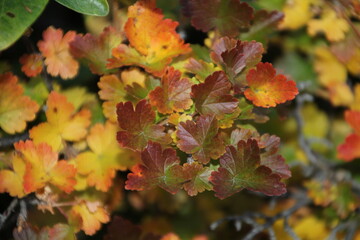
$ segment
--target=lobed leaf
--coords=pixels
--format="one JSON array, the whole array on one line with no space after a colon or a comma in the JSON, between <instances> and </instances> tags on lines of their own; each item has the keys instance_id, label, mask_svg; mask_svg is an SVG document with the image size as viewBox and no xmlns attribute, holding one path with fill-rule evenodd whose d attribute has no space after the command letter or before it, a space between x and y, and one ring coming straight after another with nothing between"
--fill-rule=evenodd
<instances>
[{"instance_id":1,"label":"lobed leaf","mask_svg":"<svg viewBox=\"0 0 360 240\"><path fill-rule=\"evenodd\" d=\"M189 44L184 44L184 42L177 33L176 30L178 23L168 19L163 19L164 16L159 8L155 8L154 3L150 1L139 1L128 8L128 20L125 25L125 32L131 46L129 46L122 44L113 50L113 58L109 60L108 68L117 68L117 67L134 65L142 67L147 71L157 76L162 76L167 65L171 62L174 57L191 52Z\"/></svg>"},{"instance_id":2,"label":"lobed leaf","mask_svg":"<svg viewBox=\"0 0 360 240\"><path fill-rule=\"evenodd\" d=\"M24 91L23 87L18 84L18 78L11 73L0 74L0 126L6 133L13 134L17 132L23 132L26 128L26 122L34 120L39 109L39 105L28 97L23 95Z\"/></svg>"},{"instance_id":3,"label":"lobed leaf","mask_svg":"<svg viewBox=\"0 0 360 240\"><path fill-rule=\"evenodd\" d=\"M261 192L267 195L271 196L284 194L286 190L285 184L280 181L281 177L271 171L271 169L261 164L260 159L260 150L256 140L250 139L246 142L242 140L237 144L237 148L230 146L226 147L226 152L220 159L220 165L219 169L211 174L210 180L214 187L215 195L221 199L226 198L240 191L245 188L252 191Z\"/></svg>"},{"instance_id":4,"label":"lobed leaf","mask_svg":"<svg viewBox=\"0 0 360 240\"><path fill-rule=\"evenodd\" d=\"M194 159L204 164L208 163L210 160L210 158L215 159L219 158L225 151L225 147L222 140L218 137L218 124L215 116L211 115L205 115L199 117L196 122L191 121L181 122L179 123L177 133L178 140L177 147L181 150L189 154L191 154Z\"/></svg>"},{"instance_id":5,"label":"lobed leaf","mask_svg":"<svg viewBox=\"0 0 360 240\"><path fill-rule=\"evenodd\" d=\"M25 73L26 76L30 77L34 77L41 73L43 68L43 60L41 54L24 54L19 60L20 64L22 64L21 70Z\"/></svg>"},{"instance_id":6,"label":"lobed leaf","mask_svg":"<svg viewBox=\"0 0 360 240\"><path fill-rule=\"evenodd\" d=\"M199 84L192 86L192 90L191 94L194 100L195 106L197 111L202 114L212 114L217 116L217 117L234 112L238 104L237 99L229 95L231 88L231 84L226 75L223 71L217 71L211 75L206 78L204 83Z\"/></svg>"},{"instance_id":7,"label":"lobed leaf","mask_svg":"<svg viewBox=\"0 0 360 240\"><path fill-rule=\"evenodd\" d=\"M207 167L203 167L203 165L195 162L191 163L185 163L183 166L183 170L185 175L186 181L183 186L185 190L188 194L190 196L194 196L206 190L212 190L212 186L209 181L209 179L213 170Z\"/></svg>"},{"instance_id":8,"label":"lobed leaf","mask_svg":"<svg viewBox=\"0 0 360 240\"><path fill-rule=\"evenodd\" d=\"M180 190L185 179L183 171L181 166L179 165L180 161L176 154L175 148L168 148L163 150L160 144L150 141L146 147L141 154L142 164L138 164L132 169L132 173L128 173L128 178L125 184L125 188L129 190L147 190L152 188L158 186L171 193L174 194L179 190Z\"/></svg>"},{"instance_id":9,"label":"lobed leaf","mask_svg":"<svg viewBox=\"0 0 360 240\"><path fill-rule=\"evenodd\" d=\"M241 28L245 28L250 26L250 22L253 17L253 8L246 3L238 0L183 0L182 2L184 6L185 11L185 15L190 16L191 18L191 24L197 29L206 32L215 29L219 31L221 36L230 36L234 37L238 35Z\"/></svg>"},{"instance_id":10,"label":"lobed leaf","mask_svg":"<svg viewBox=\"0 0 360 240\"><path fill-rule=\"evenodd\" d=\"M254 105L267 108L274 107L278 104L294 99L297 94L298 94L298 90L294 81L288 81L284 75L276 75L276 71L270 63L258 63L255 69L250 70L246 77L249 88L245 90L244 94L247 99L252 101Z\"/></svg>"},{"instance_id":11,"label":"lobed leaf","mask_svg":"<svg viewBox=\"0 0 360 240\"><path fill-rule=\"evenodd\" d=\"M75 107L71 103L67 101L66 97L54 91L49 94L47 102L47 108L46 113L47 121L40 124L32 128L29 132L30 136L36 144L40 143L45 142L51 146L53 150L58 151L64 147L64 141L78 141L82 139L86 136L87 132L87 128L90 124L90 120L91 114L89 110L84 109L75 114Z\"/></svg>"},{"instance_id":12,"label":"lobed leaf","mask_svg":"<svg viewBox=\"0 0 360 240\"><path fill-rule=\"evenodd\" d=\"M76 35L76 32L70 31L63 35L63 31L60 29L56 29L50 25L43 33L43 40L40 40L37 44L40 51L45 58L45 64L47 67L47 71L50 75L55 76L59 76L63 79L69 79L75 77L77 73L79 68L79 64L73 57L70 53L69 44L72 40L73 41Z\"/></svg>"},{"instance_id":13,"label":"lobed leaf","mask_svg":"<svg viewBox=\"0 0 360 240\"><path fill-rule=\"evenodd\" d=\"M126 149L119 148L114 135L117 130L117 126L107 121L105 125L97 124L91 128L90 133L87 137L87 141L90 151L83 152L78 155L75 160L78 172L82 175L85 176L88 186L93 186L98 190L106 192L112 185L117 170L125 170L133 165L138 161L136 153Z\"/></svg>"},{"instance_id":14,"label":"lobed leaf","mask_svg":"<svg viewBox=\"0 0 360 240\"><path fill-rule=\"evenodd\" d=\"M76 172L76 168L72 165L63 160L58 161L58 154L52 150L50 146L45 143L43 143L36 145L31 141L29 140L25 142L21 141L14 144L15 149L18 153L17 157L21 159L26 166L23 178L23 184L24 192L28 194L29 193L34 192L45 187L45 185L50 183L54 185L64 192L69 193L74 190L74 186L76 182L75 178Z\"/></svg>"},{"instance_id":15,"label":"lobed leaf","mask_svg":"<svg viewBox=\"0 0 360 240\"><path fill-rule=\"evenodd\" d=\"M138 103L134 109L131 102L122 103L122 102L117 105L117 109L118 121L120 126L123 131L119 131L117 134L117 139L120 145L123 147L129 148L133 150L138 150L140 151L144 149L148 143L148 141L152 141L160 143L165 145L171 143L171 138L164 132L165 128L160 125L154 124L155 118L155 113L152 109L150 104L145 100L143 100Z\"/></svg>"},{"instance_id":16,"label":"lobed leaf","mask_svg":"<svg viewBox=\"0 0 360 240\"><path fill-rule=\"evenodd\" d=\"M181 71L176 70L172 67L168 67L166 71L161 80L161 86L157 87L153 91L149 93L150 104L157 107L158 112L165 114L169 114L174 112L181 112L185 110L190 108L193 102L190 97L191 88L192 84L189 79L185 78L181 78Z\"/></svg>"},{"instance_id":17,"label":"lobed leaf","mask_svg":"<svg viewBox=\"0 0 360 240\"><path fill-rule=\"evenodd\" d=\"M76 35L73 41L70 42L70 51L72 55L76 58L85 60L87 62L92 73L101 75L110 73L113 71L106 68L107 60L112 57L112 49L118 46L122 41L123 37L121 33L117 31L112 27L110 26L105 28L99 36L95 36L89 33L85 35Z\"/></svg>"}]
</instances>

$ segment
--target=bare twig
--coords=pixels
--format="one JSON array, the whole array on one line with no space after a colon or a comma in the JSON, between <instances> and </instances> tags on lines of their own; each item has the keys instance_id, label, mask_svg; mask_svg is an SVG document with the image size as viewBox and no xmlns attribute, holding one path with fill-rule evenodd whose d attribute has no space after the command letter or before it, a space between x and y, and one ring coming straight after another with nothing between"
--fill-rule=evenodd
<instances>
[{"instance_id":1,"label":"bare twig","mask_svg":"<svg viewBox=\"0 0 360 240\"><path fill-rule=\"evenodd\" d=\"M14 209L18 204L18 200L16 197L15 200L14 198L8 207L3 214L0 214L0 228L1 230L3 226L8 217L10 216Z\"/></svg>"},{"instance_id":2,"label":"bare twig","mask_svg":"<svg viewBox=\"0 0 360 240\"><path fill-rule=\"evenodd\" d=\"M26 130L26 132L20 134L8 136L0 138L0 148L4 148L12 146L15 142L17 142L21 140L25 140L29 139L29 134Z\"/></svg>"},{"instance_id":3,"label":"bare twig","mask_svg":"<svg viewBox=\"0 0 360 240\"><path fill-rule=\"evenodd\" d=\"M308 159L313 165L322 170L326 173L327 172L329 172L329 165L321 160L320 158L315 155L310 146L309 142L305 137L303 133L304 123L304 121L302 117L301 110L303 106L306 101L310 101L312 100L312 96L307 94L305 94L297 96L296 101L296 107L294 112L294 116L297 123L297 133L299 145L306 155Z\"/></svg>"},{"instance_id":4,"label":"bare twig","mask_svg":"<svg viewBox=\"0 0 360 240\"><path fill-rule=\"evenodd\" d=\"M261 214L262 213L249 212L239 216L229 216L212 223L210 229L214 230L221 224L225 221L235 221L235 226L240 224L238 222L243 222L248 224L253 227L251 231L242 239L246 240L250 240L254 238L258 234L265 230L267 230L271 239L275 239L275 234L274 236L272 227L277 220L284 219L287 226L287 231L292 233L288 233L296 240L299 239L288 224L287 221L288 217L290 216L299 209L309 204L311 200L307 198L304 191L299 198L298 202L294 206L271 217ZM257 219L261 219L265 222L261 224L257 221ZM238 226L237 229L238 231Z\"/></svg>"}]
</instances>

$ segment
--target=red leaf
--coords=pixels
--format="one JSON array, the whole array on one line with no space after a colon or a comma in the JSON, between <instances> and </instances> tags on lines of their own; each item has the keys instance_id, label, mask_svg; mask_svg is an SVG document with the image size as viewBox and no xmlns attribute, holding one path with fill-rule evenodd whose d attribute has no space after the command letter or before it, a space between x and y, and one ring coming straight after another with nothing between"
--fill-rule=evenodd
<instances>
[{"instance_id":1,"label":"red leaf","mask_svg":"<svg viewBox=\"0 0 360 240\"><path fill-rule=\"evenodd\" d=\"M179 165L180 161L176 154L175 149L169 148L162 150L161 144L153 142L149 142L147 146L141 154L142 162L144 163L136 165L132 170L132 173L129 173L125 188L129 190L147 190L152 188L158 185L160 187L173 194L175 194L182 186L182 182L184 182L184 176L181 165Z\"/></svg>"},{"instance_id":2,"label":"red leaf","mask_svg":"<svg viewBox=\"0 0 360 240\"><path fill-rule=\"evenodd\" d=\"M219 158L223 154L225 150L224 145L222 141L218 135L218 126L216 118L213 116L205 115L207 116L201 116L197 119L196 123L192 121L181 122L178 126L177 135L179 139L177 143L178 148L186 153L191 154L194 159L199 161L205 164L209 162L210 158L215 159Z\"/></svg>"},{"instance_id":3,"label":"red leaf","mask_svg":"<svg viewBox=\"0 0 360 240\"><path fill-rule=\"evenodd\" d=\"M202 114L213 114L217 116L220 116L234 112L238 104L237 99L229 95L231 88L231 84L227 78L226 74L222 71L217 71L211 75L206 78L204 83L199 84L192 87L192 95L194 99L196 110Z\"/></svg>"},{"instance_id":4,"label":"red leaf","mask_svg":"<svg viewBox=\"0 0 360 240\"><path fill-rule=\"evenodd\" d=\"M172 67L168 67L164 75L161 80L161 87L158 87L152 91L149 95L150 102L152 106L156 106L159 112L163 114L169 114L175 111L180 112L190 108L192 104L192 101L190 97L191 88L192 84L189 79L185 78L181 78L181 71L176 70Z\"/></svg>"},{"instance_id":5,"label":"red leaf","mask_svg":"<svg viewBox=\"0 0 360 240\"><path fill-rule=\"evenodd\" d=\"M83 36L78 34L71 43L70 41L70 50L73 56L77 58L84 59L89 65L91 71L95 74L105 74L111 72L106 68L107 60L112 57L112 49L118 46L121 42L123 37L122 37L121 33L116 31L113 27L106 27L102 33L98 36L94 36L89 33Z\"/></svg>"},{"instance_id":6,"label":"red leaf","mask_svg":"<svg viewBox=\"0 0 360 240\"><path fill-rule=\"evenodd\" d=\"M256 140L250 139L246 142L242 141L239 142L236 149L233 145L226 148L226 152L220 159L220 168L212 173L210 180L214 186L215 195L221 199L228 197L240 191L245 188L252 191L261 192L269 196L280 195L286 192L285 184L281 182L281 178L279 175L272 173L271 169L260 164L260 151Z\"/></svg>"},{"instance_id":7,"label":"red leaf","mask_svg":"<svg viewBox=\"0 0 360 240\"><path fill-rule=\"evenodd\" d=\"M356 134L352 134L348 136L347 136L344 143L340 145L339 145L337 149L338 153L337 157L345 161L351 161L355 159L356 158L360 158L360 136Z\"/></svg>"},{"instance_id":8,"label":"red leaf","mask_svg":"<svg viewBox=\"0 0 360 240\"><path fill-rule=\"evenodd\" d=\"M186 163L183 166L183 170L186 177L187 182L184 184L184 188L190 196L194 196L206 190L212 190L212 186L209 181L210 176L212 171L211 169L207 167L203 167L203 165L195 162L194 162L190 164Z\"/></svg>"},{"instance_id":9,"label":"red leaf","mask_svg":"<svg viewBox=\"0 0 360 240\"><path fill-rule=\"evenodd\" d=\"M356 134L360 136L360 111L356 111L348 110L345 113L345 119L349 125L353 128Z\"/></svg>"},{"instance_id":10,"label":"red leaf","mask_svg":"<svg viewBox=\"0 0 360 240\"><path fill-rule=\"evenodd\" d=\"M286 77L282 74L276 75L276 71L270 63L258 63L255 69L250 70L246 77L249 88L245 92L245 96L248 100L252 101L254 105L267 108L274 107L278 104L294 99L297 94L298 94L298 90L294 81L288 81Z\"/></svg>"},{"instance_id":11,"label":"red leaf","mask_svg":"<svg viewBox=\"0 0 360 240\"><path fill-rule=\"evenodd\" d=\"M141 150L145 148L149 140L161 143L162 144L167 144L171 142L171 138L164 132L165 128L163 126L154 124L155 118L155 113L152 109L150 104L148 104L146 100L143 100L138 103L134 109L131 102L119 103L117 106L117 110L118 120L120 127L125 131L119 131L117 134L117 140L121 146L135 150Z\"/></svg>"},{"instance_id":12,"label":"red leaf","mask_svg":"<svg viewBox=\"0 0 360 240\"><path fill-rule=\"evenodd\" d=\"M181 2L185 5L185 15L191 16L191 23L195 28L204 32L207 32L214 29L218 30L222 36L238 36L240 28L245 28L249 26L250 22L253 17L253 8L246 3L242 3L238 0L186 0Z\"/></svg>"}]
</instances>

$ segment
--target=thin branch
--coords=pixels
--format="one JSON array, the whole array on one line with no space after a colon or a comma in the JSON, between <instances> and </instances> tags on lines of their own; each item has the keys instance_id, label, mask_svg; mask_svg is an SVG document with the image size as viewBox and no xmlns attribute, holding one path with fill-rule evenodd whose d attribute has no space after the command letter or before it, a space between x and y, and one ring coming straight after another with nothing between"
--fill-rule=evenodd
<instances>
[{"instance_id":1,"label":"thin branch","mask_svg":"<svg viewBox=\"0 0 360 240\"><path fill-rule=\"evenodd\" d=\"M10 216L14 209L18 204L18 200L16 197L15 200L14 198L8 207L3 214L0 214L0 228L1 230L3 226L8 217Z\"/></svg>"},{"instance_id":2,"label":"thin branch","mask_svg":"<svg viewBox=\"0 0 360 240\"><path fill-rule=\"evenodd\" d=\"M26 132L20 134L8 136L0 138L0 148L6 148L11 146L16 142L23 140L23 141L29 139L29 134L26 130Z\"/></svg>"},{"instance_id":3,"label":"thin branch","mask_svg":"<svg viewBox=\"0 0 360 240\"><path fill-rule=\"evenodd\" d=\"M308 141L305 137L303 133L304 123L301 112L303 106L305 101L311 101L312 96L307 94L305 94L297 96L296 101L296 107L294 112L294 116L297 123L297 132L299 145L306 155L309 161L318 168L324 171L325 172L329 172L329 165L320 160L315 154L312 150Z\"/></svg>"},{"instance_id":4,"label":"thin branch","mask_svg":"<svg viewBox=\"0 0 360 240\"><path fill-rule=\"evenodd\" d=\"M239 216L229 216L219 220L211 224L210 229L214 230L221 224L225 221L234 221L235 225L240 225L241 227L241 222L247 223L253 227L251 231L242 239L246 240L250 240L254 238L258 234L267 229L271 238L272 235L272 227L277 220L284 219L287 225L287 220L289 216L290 216L299 209L307 205L311 202L306 196L306 192L302 192L301 197L300 195L298 202L294 206L271 217L265 215L260 213L250 212L244 214ZM293 233L289 233L295 240L300 239L296 235L291 229L289 225L286 230ZM259 219L265 220L262 224L257 221Z\"/></svg>"}]
</instances>

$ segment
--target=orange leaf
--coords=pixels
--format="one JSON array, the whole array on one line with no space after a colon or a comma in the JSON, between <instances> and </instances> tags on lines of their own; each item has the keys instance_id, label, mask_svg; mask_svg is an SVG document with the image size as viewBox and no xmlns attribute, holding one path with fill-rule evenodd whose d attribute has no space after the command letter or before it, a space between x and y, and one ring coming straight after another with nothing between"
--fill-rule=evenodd
<instances>
[{"instance_id":1,"label":"orange leaf","mask_svg":"<svg viewBox=\"0 0 360 240\"><path fill-rule=\"evenodd\" d=\"M47 67L47 71L50 75L55 76L59 76L63 79L67 79L75 77L78 71L79 66L78 62L74 59L70 53L69 47L69 43L75 38L76 34L74 31L70 31L63 35L63 31L60 29L56 29L51 26L43 32L43 40L38 42L38 47L41 52L45 58L45 63Z\"/></svg>"},{"instance_id":2,"label":"orange leaf","mask_svg":"<svg viewBox=\"0 0 360 240\"><path fill-rule=\"evenodd\" d=\"M246 77L249 88L245 92L245 97L253 102L256 106L269 108L270 107L274 107L278 104L286 102L288 100L293 100L298 93L298 90L294 81L288 81L284 75L276 75L276 71L270 63L260 63L256 65L256 69L251 69Z\"/></svg>"},{"instance_id":3,"label":"orange leaf","mask_svg":"<svg viewBox=\"0 0 360 240\"><path fill-rule=\"evenodd\" d=\"M360 111L355 111L347 110L345 113L345 119L350 126L354 129L356 134L360 136Z\"/></svg>"},{"instance_id":4,"label":"orange leaf","mask_svg":"<svg viewBox=\"0 0 360 240\"><path fill-rule=\"evenodd\" d=\"M82 202L73 206L70 213L70 217L75 219L76 223L77 221L79 226L87 235L92 235L96 233L101 227L101 224L109 222L110 218L109 217L109 213L102 206L98 206L98 204L95 208L88 206L93 204L90 202Z\"/></svg>"},{"instance_id":5,"label":"orange leaf","mask_svg":"<svg viewBox=\"0 0 360 240\"><path fill-rule=\"evenodd\" d=\"M174 112L172 111L181 112L190 108L192 104L192 101L190 97L191 88L192 84L189 79L185 78L181 78L181 72L169 66L166 71L161 80L161 87L158 87L152 91L149 95L150 102L152 106L156 106L159 112L163 114L169 114Z\"/></svg>"},{"instance_id":6,"label":"orange leaf","mask_svg":"<svg viewBox=\"0 0 360 240\"><path fill-rule=\"evenodd\" d=\"M26 195L24 191L23 184L23 179L25 172L26 165L22 159L15 155L12 160L12 165L13 171L5 169L0 171L0 193L7 192L12 196L14 197L18 197L20 198Z\"/></svg>"},{"instance_id":7,"label":"orange leaf","mask_svg":"<svg viewBox=\"0 0 360 240\"><path fill-rule=\"evenodd\" d=\"M115 176L117 170L125 170L139 161L139 157L137 153L127 149L119 148L118 144L115 137L115 134L118 129L117 125L107 122L105 125L97 124L93 126L87 139L87 142L91 150L79 154L76 159L77 167L79 173L86 176L87 182L89 186L95 186L96 189L102 191L107 191L112 184L112 180Z\"/></svg>"},{"instance_id":8,"label":"orange leaf","mask_svg":"<svg viewBox=\"0 0 360 240\"><path fill-rule=\"evenodd\" d=\"M17 84L18 78L11 73L6 73L4 74L0 74L0 127L6 132L10 134L14 134L16 132L22 132L26 127L26 122L34 120L36 116L36 112L40 109L36 102L31 100L28 96L24 96L23 93L24 92L23 87Z\"/></svg>"},{"instance_id":9,"label":"orange leaf","mask_svg":"<svg viewBox=\"0 0 360 240\"><path fill-rule=\"evenodd\" d=\"M43 62L41 54L24 54L19 60L19 61L22 65L21 69L25 74L26 76L30 77L34 77L38 75L42 71L43 67Z\"/></svg>"},{"instance_id":10,"label":"orange leaf","mask_svg":"<svg viewBox=\"0 0 360 240\"><path fill-rule=\"evenodd\" d=\"M26 193L33 192L46 186L46 184L51 183L67 193L72 192L76 183L75 179L76 171L75 167L71 165L64 160L58 161L58 154L52 150L50 146L45 143L43 143L36 145L31 141L22 142L22 141L14 144L15 150L18 151L18 157L22 159L26 166L23 185Z\"/></svg>"},{"instance_id":11,"label":"orange leaf","mask_svg":"<svg viewBox=\"0 0 360 240\"><path fill-rule=\"evenodd\" d=\"M176 30L178 23L168 19L163 19L164 16L159 8L155 8L154 4L148 1L138 1L137 3L129 7L128 16L128 20L125 25L125 32L131 46L132 47L122 44L113 50L113 57L109 62L108 67L115 68L127 65L135 65L143 67L147 71L157 76L162 76L167 65L171 62L173 58L179 55L189 53L191 50L188 44L184 44L184 42L177 33Z\"/></svg>"},{"instance_id":12,"label":"orange leaf","mask_svg":"<svg viewBox=\"0 0 360 240\"><path fill-rule=\"evenodd\" d=\"M30 131L30 136L36 144L43 142L45 142L51 146L55 151L62 149L64 140L71 141L78 141L85 137L87 133L87 128L90 124L90 118L91 112L85 109L77 113L74 113L75 110L74 105L67 101L66 97L58 93L53 91L49 95L47 102L47 108L46 112L47 122L42 123L37 126L33 127Z\"/></svg>"}]
</instances>

